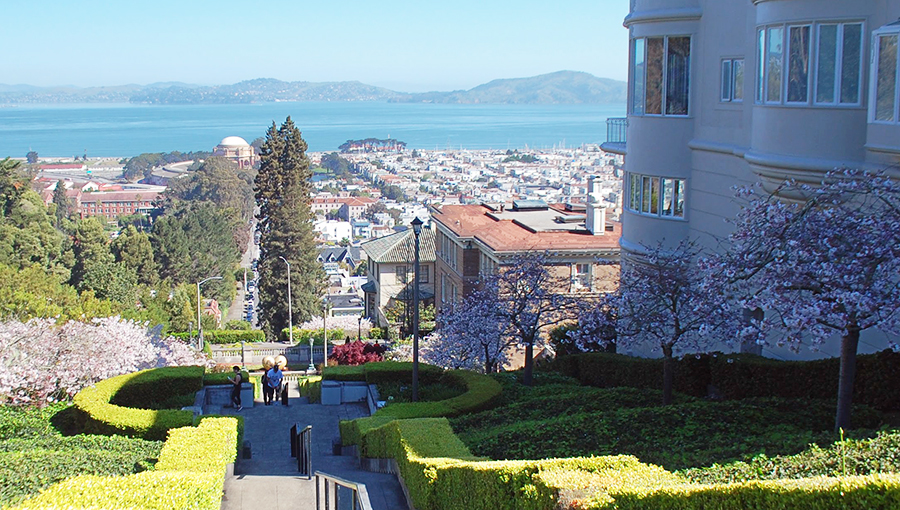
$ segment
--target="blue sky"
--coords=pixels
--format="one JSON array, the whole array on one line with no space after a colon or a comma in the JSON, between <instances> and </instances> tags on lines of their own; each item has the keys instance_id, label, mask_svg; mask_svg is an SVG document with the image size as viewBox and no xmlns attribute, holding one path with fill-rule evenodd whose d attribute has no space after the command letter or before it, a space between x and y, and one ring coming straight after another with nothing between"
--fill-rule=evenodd
<instances>
[{"instance_id":1,"label":"blue sky","mask_svg":"<svg viewBox=\"0 0 900 510\"><path fill-rule=\"evenodd\" d=\"M493 79L531 76L561 70L584 71L602 77L625 80L627 60L627 31L621 26L628 9L628 0L564 0L559 4L545 1L456 0L448 3L431 0L385 0L380 2L349 0L269 0L264 2L188 0L107 0L34 0L8 3L4 7L4 49L0 50L0 83L12 84L97 86L174 81L212 85L264 77L293 81L359 81L403 91L467 89Z\"/></svg>"}]
</instances>

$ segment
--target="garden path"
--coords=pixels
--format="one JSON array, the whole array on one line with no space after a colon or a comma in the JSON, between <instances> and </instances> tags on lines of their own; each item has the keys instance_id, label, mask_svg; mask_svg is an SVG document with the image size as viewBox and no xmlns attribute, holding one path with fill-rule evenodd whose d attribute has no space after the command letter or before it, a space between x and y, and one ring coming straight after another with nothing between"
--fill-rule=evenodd
<instances>
[{"instance_id":1,"label":"garden path","mask_svg":"<svg viewBox=\"0 0 900 510\"><path fill-rule=\"evenodd\" d=\"M226 477L222 510L315 510L315 479L309 480L298 475L296 459L290 457L289 430L295 424L312 425L313 471L320 471L359 483L365 483L374 510L407 510L407 505L397 477L393 475L369 472L359 469L355 456L336 456L332 454L332 442L339 438L338 421L368 416L368 409L362 404L345 404L338 406L325 406L307 403L305 398L290 399L290 405L286 407L279 404L265 407L260 401L242 410L245 426L244 439L251 444L251 459L242 459L236 464L234 476ZM221 409L222 414L237 414L234 409Z\"/></svg>"}]
</instances>

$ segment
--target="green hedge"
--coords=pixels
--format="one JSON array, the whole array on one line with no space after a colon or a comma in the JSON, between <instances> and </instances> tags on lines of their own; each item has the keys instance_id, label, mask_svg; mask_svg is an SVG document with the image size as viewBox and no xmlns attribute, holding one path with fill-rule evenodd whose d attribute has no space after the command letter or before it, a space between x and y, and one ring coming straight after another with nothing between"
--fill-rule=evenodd
<instances>
[{"instance_id":1,"label":"green hedge","mask_svg":"<svg viewBox=\"0 0 900 510\"><path fill-rule=\"evenodd\" d=\"M231 344L243 342L253 343L265 341L265 335L263 331L259 330L212 330L202 332L205 341L211 344Z\"/></svg>"},{"instance_id":2,"label":"green hedge","mask_svg":"<svg viewBox=\"0 0 900 510\"><path fill-rule=\"evenodd\" d=\"M307 376L299 379L298 382L300 397L307 397L310 403L319 403L321 400L321 386L322 376Z\"/></svg>"},{"instance_id":3,"label":"green hedge","mask_svg":"<svg viewBox=\"0 0 900 510\"><path fill-rule=\"evenodd\" d=\"M301 329L294 327L293 340L295 344L299 344L308 345L311 337L315 345L323 345L324 342L323 329ZM347 336L346 332L343 329L337 328L328 330L328 339L329 345L333 345L337 341L343 343ZM289 328L283 328L280 333L280 340L287 343L290 339Z\"/></svg>"},{"instance_id":4,"label":"green hedge","mask_svg":"<svg viewBox=\"0 0 900 510\"><path fill-rule=\"evenodd\" d=\"M340 422L340 428L342 441L344 445L359 444L362 437L367 431L398 419L440 417L451 417L466 413L476 412L489 408L502 391L500 383L490 377L472 372L459 370L446 372L443 376L446 384L466 387L467 391L457 397L440 401L391 404L377 411L370 417ZM363 366L376 365L378 363L371 363Z\"/></svg>"},{"instance_id":5,"label":"green hedge","mask_svg":"<svg viewBox=\"0 0 900 510\"><path fill-rule=\"evenodd\" d=\"M587 505L589 510L696 510L794 509L813 510L891 510L900 508L900 475L872 475L863 477L828 478L820 477L796 480L758 481L725 485L678 485L661 488L653 487L634 487L630 484L610 491Z\"/></svg>"},{"instance_id":6,"label":"green hedge","mask_svg":"<svg viewBox=\"0 0 900 510\"><path fill-rule=\"evenodd\" d=\"M836 358L808 361L780 361L753 355L713 353L709 354L684 356L675 362L675 391L698 397L706 397L712 388L718 397L729 399L740 399L752 397L773 397L803 399L835 399L837 391L840 359ZM549 367L577 379L583 384L599 387L625 386L638 388L659 389L662 384L662 360L603 353L587 353L559 357ZM900 353L888 350L877 353L858 356L853 400L855 404L865 404L883 411L900 411L900 400L896 397L900 392Z\"/></svg>"},{"instance_id":7,"label":"green hedge","mask_svg":"<svg viewBox=\"0 0 900 510\"><path fill-rule=\"evenodd\" d=\"M173 388L202 387L204 367L167 367L136 372L115 377L99 382L94 386L83 390L76 395L73 400L83 419L85 432L109 435L115 434L148 439L164 439L169 429L191 425L193 421L193 413L189 411L137 409L114 404L114 400L120 402L139 402L138 387L147 393L142 396L150 402L161 402L179 393L165 393Z\"/></svg>"},{"instance_id":8,"label":"green hedge","mask_svg":"<svg viewBox=\"0 0 900 510\"><path fill-rule=\"evenodd\" d=\"M231 384L228 380L228 378L233 378L234 374L233 370L229 370L225 372L209 373L204 374L203 385L207 386L212 385L220 385ZM243 384L249 384L250 378L249 372L242 370L241 373Z\"/></svg>"},{"instance_id":9,"label":"green hedge","mask_svg":"<svg viewBox=\"0 0 900 510\"><path fill-rule=\"evenodd\" d=\"M331 366L324 368L323 377L326 380L353 381L364 381L370 384L376 384L388 382L401 382L412 383L412 362L382 361L380 362L372 362L361 365L353 366L343 365ZM419 380L421 385L437 383L444 372L441 368L420 362L419 367Z\"/></svg>"},{"instance_id":10,"label":"green hedge","mask_svg":"<svg viewBox=\"0 0 900 510\"><path fill-rule=\"evenodd\" d=\"M163 447L155 470L122 477L78 476L52 486L36 497L25 501L17 508L22 510L67 508L72 509L102 508L107 509L141 508L146 509L185 509L216 510L220 508L226 466L236 459L240 422L232 417L203 418L198 427L188 427L170 430L168 439Z\"/></svg>"},{"instance_id":11,"label":"green hedge","mask_svg":"<svg viewBox=\"0 0 900 510\"><path fill-rule=\"evenodd\" d=\"M356 366L344 365L324 367L322 376L325 380L348 381L366 381L366 365L358 365Z\"/></svg>"}]
</instances>

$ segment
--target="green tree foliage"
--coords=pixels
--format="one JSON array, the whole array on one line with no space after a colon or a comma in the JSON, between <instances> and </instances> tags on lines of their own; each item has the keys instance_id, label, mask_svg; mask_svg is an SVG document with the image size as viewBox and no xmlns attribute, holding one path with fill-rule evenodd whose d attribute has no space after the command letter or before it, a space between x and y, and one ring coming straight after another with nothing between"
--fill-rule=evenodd
<instances>
[{"instance_id":1,"label":"green tree foliage","mask_svg":"<svg viewBox=\"0 0 900 510\"><path fill-rule=\"evenodd\" d=\"M115 314L119 311L118 306L109 301L97 299L92 291L87 291L80 294L72 287L64 283L64 279L56 275L48 274L42 266L35 265L19 269L0 263L0 318L13 318L24 321L34 318L57 318L61 323L70 320L88 320L98 317L107 317Z\"/></svg>"},{"instance_id":2,"label":"green tree foliage","mask_svg":"<svg viewBox=\"0 0 900 510\"><path fill-rule=\"evenodd\" d=\"M325 154L321 159L320 166L329 170L339 178L349 178L353 172L354 168L353 164L348 160L342 157L338 153L334 152L329 154Z\"/></svg>"},{"instance_id":3,"label":"green tree foliage","mask_svg":"<svg viewBox=\"0 0 900 510\"><path fill-rule=\"evenodd\" d=\"M57 227L61 226L65 220L72 214L71 205L67 196L64 181L59 180L54 191L52 199L53 204L56 206L55 214Z\"/></svg>"},{"instance_id":4,"label":"green tree foliage","mask_svg":"<svg viewBox=\"0 0 900 510\"><path fill-rule=\"evenodd\" d=\"M66 237L53 226L55 221L39 196L31 190L26 190L10 204L6 215L0 217L0 262L15 268L22 268L37 264L48 272L68 278L70 269L72 265L71 252L67 250Z\"/></svg>"},{"instance_id":5,"label":"green tree foliage","mask_svg":"<svg viewBox=\"0 0 900 510\"><path fill-rule=\"evenodd\" d=\"M20 162L6 158L0 162L0 213L4 216L8 216L13 207L17 204L22 195L27 189L26 181L19 170Z\"/></svg>"},{"instance_id":6,"label":"green tree foliage","mask_svg":"<svg viewBox=\"0 0 900 510\"><path fill-rule=\"evenodd\" d=\"M215 298L224 305L230 303L234 290L234 270L240 259L240 251L235 243L233 234L240 224L239 214L231 209L222 210L210 202L178 203L155 221L150 239L159 269L159 276L174 283L194 283L211 276L222 276L224 280L210 281L203 285L204 296Z\"/></svg>"},{"instance_id":7,"label":"green tree foliage","mask_svg":"<svg viewBox=\"0 0 900 510\"><path fill-rule=\"evenodd\" d=\"M260 148L261 164L256 180L256 199L260 209L257 227L260 233L259 285L260 323L268 338L277 338L278 332L288 325L288 316L285 304L287 297L286 267L279 257L284 257L291 265L292 309L295 323L306 321L321 307L319 300L325 281L324 271L316 259L310 204L311 173L306 153L307 145L289 116L279 129L274 122L267 132L266 140Z\"/></svg>"},{"instance_id":8,"label":"green tree foliage","mask_svg":"<svg viewBox=\"0 0 900 510\"><path fill-rule=\"evenodd\" d=\"M136 229L133 225L128 225L112 243L112 252L115 257L116 262L133 271L137 277L138 282L142 284L153 285L159 281L158 267L154 259L153 250L149 235Z\"/></svg>"},{"instance_id":9,"label":"green tree foliage","mask_svg":"<svg viewBox=\"0 0 900 510\"><path fill-rule=\"evenodd\" d=\"M26 155L26 160L28 164L36 164L38 161L38 157L39 159L38 153L35 151L29 151Z\"/></svg>"},{"instance_id":10,"label":"green tree foliage","mask_svg":"<svg viewBox=\"0 0 900 510\"><path fill-rule=\"evenodd\" d=\"M149 176L153 168L167 164L185 161L203 159L207 158L211 156L211 152L204 151L190 152L184 153L177 151L166 153L143 153L128 160L125 164L123 173L124 177L130 181L135 181L145 177Z\"/></svg>"},{"instance_id":11,"label":"green tree foliage","mask_svg":"<svg viewBox=\"0 0 900 510\"><path fill-rule=\"evenodd\" d=\"M70 284L80 289L88 269L92 266L98 264L112 263L114 259L109 247L109 237L100 221L95 216L79 221L75 228L73 249L75 260L70 279Z\"/></svg>"},{"instance_id":12,"label":"green tree foliage","mask_svg":"<svg viewBox=\"0 0 900 510\"><path fill-rule=\"evenodd\" d=\"M137 274L134 269L121 263L105 261L91 264L87 267L80 285L80 290L90 290L94 292L97 298L110 300L125 305L133 305L135 300L138 280Z\"/></svg>"},{"instance_id":13,"label":"green tree foliage","mask_svg":"<svg viewBox=\"0 0 900 510\"><path fill-rule=\"evenodd\" d=\"M255 206L253 188L254 171L241 170L231 161L223 158L213 157L208 159L193 173L189 177L173 181L166 192L168 202L175 200L195 202L210 201L220 208L238 211L241 223L237 224L234 233L236 246L245 247L249 240L249 226Z\"/></svg>"}]
</instances>

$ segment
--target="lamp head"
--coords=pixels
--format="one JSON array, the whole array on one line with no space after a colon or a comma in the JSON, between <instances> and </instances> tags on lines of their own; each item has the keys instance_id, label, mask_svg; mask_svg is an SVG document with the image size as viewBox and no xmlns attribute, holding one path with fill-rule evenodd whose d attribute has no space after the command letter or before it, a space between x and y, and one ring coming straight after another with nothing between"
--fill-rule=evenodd
<instances>
[{"instance_id":1,"label":"lamp head","mask_svg":"<svg viewBox=\"0 0 900 510\"><path fill-rule=\"evenodd\" d=\"M415 234L415 235L419 235L421 232L423 223L417 216L411 223L411 225Z\"/></svg>"}]
</instances>

